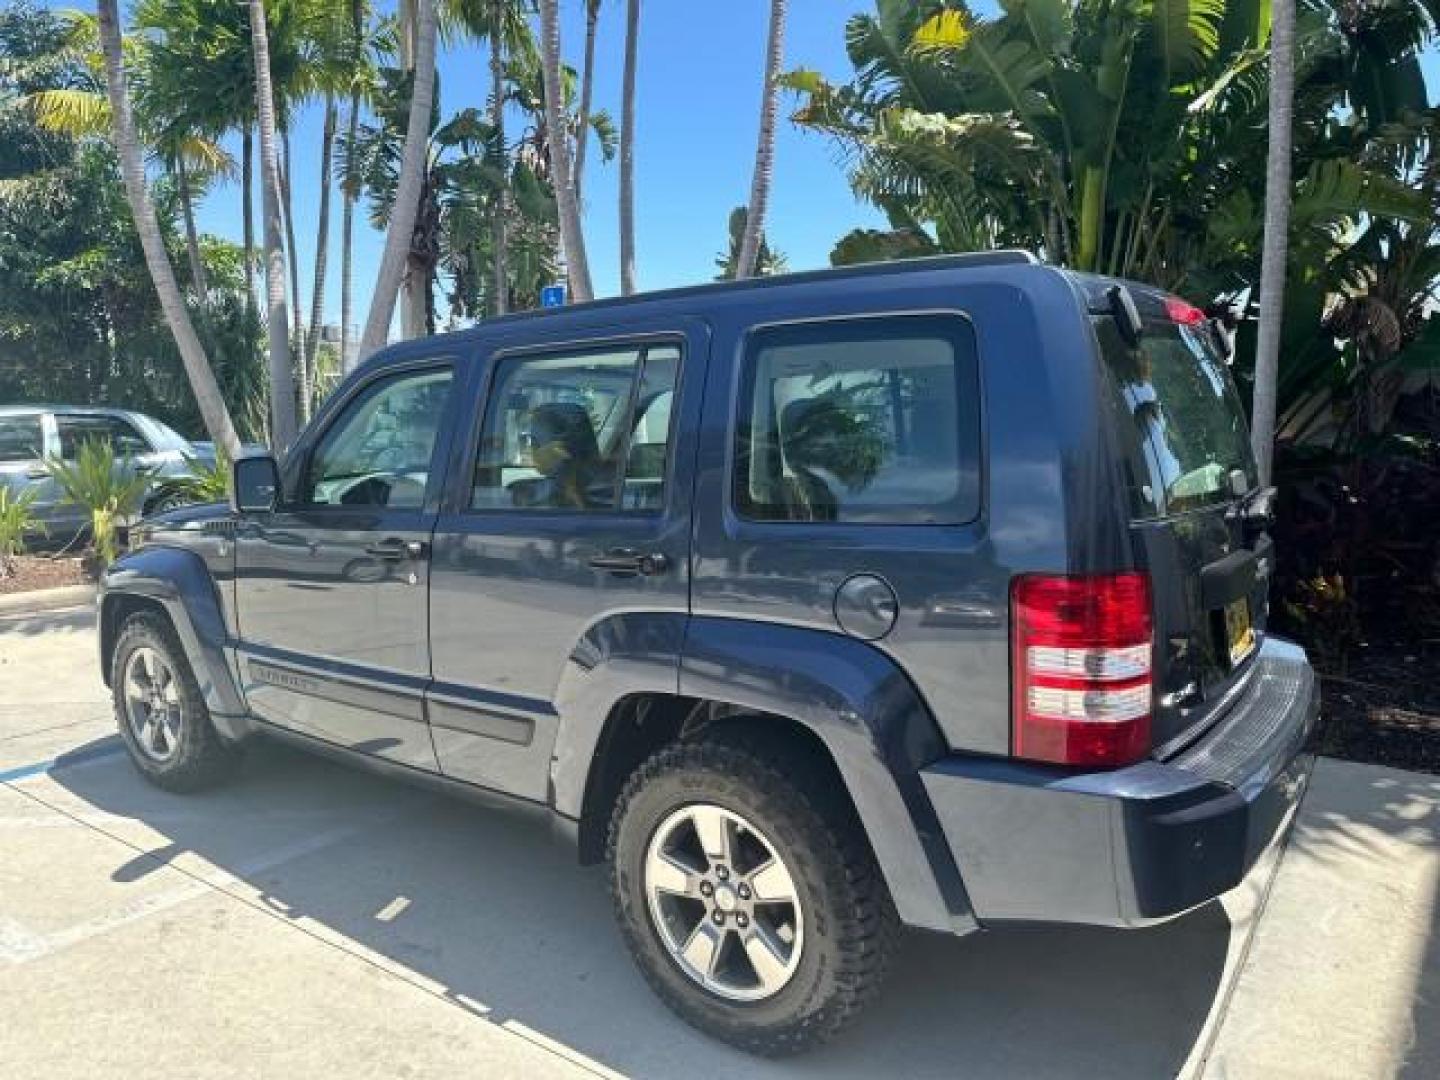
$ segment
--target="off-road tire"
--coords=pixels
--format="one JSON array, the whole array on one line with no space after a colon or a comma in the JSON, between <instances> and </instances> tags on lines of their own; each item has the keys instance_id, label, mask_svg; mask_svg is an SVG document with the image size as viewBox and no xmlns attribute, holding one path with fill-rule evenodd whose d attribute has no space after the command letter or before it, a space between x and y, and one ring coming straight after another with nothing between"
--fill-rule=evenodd
<instances>
[{"instance_id":1,"label":"off-road tire","mask_svg":"<svg viewBox=\"0 0 1440 1080\"><path fill-rule=\"evenodd\" d=\"M218 785L233 774L242 756L241 746L224 740L216 731L189 662L171 625L164 618L148 612L131 615L121 626L112 658L111 685L117 724L131 761L148 781L165 790L178 793L193 793ZM130 655L141 646L156 650L174 674L181 708L181 729L176 754L167 762L157 762L141 749L128 721L124 701L124 675Z\"/></svg>"},{"instance_id":2,"label":"off-road tire","mask_svg":"<svg viewBox=\"0 0 1440 1080\"><path fill-rule=\"evenodd\" d=\"M852 1021L881 987L899 938L900 925L894 905L851 805L837 789L833 774L801 755L786 752L784 741L743 737L737 740L688 742L664 747L640 766L627 782L611 818L607 849L613 904L627 943L641 971L659 997L683 1019L709 1035L749 1052L773 1057L803 1052L833 1037ZM800 962L789 982L771 997L758 1001L732 1001L701 986L674 961L653 922L643 880L647 846L662 822L678 808L695 803L714 804L740 815L770 837L796 884L806 926Z\"/></svg>"}]
</instances>

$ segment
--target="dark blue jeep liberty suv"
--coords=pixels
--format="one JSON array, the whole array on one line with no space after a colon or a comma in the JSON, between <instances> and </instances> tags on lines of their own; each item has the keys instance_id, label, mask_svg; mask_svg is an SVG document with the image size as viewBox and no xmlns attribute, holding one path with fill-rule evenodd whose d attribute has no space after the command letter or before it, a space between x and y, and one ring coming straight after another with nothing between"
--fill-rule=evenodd
<instances>
[{"instance_id":1,"label":"dark blue jeep liberty suv","mask_svg":"<svg viewBox=\"0 0 1440 1080\"><path fill-rule=\"evenodd\" d=\"M1023 921L1137 927L1187 911L1232 888L1288 825L1307 773L1306 737L1319 711L1316 681L1301 649L1266 632L1271 495L1259 483L1221 335L1199 310L1150 287L1060 271L1019 252L1000 252L827 271L667 292L494 319L472 330L390 347L346 379L280 463L261 455L235 463L232 504L176 510L148 520L102 584L100 657L131 758L145 777L168 790L194 790L228 775L248 738L265 735L545 814L576 842L583 862L607 861L617 918L646 980L681 1017L721 1039L762 1054L798 1051L836 1033L878 990L902 925L958 935Z\"/></svg>"}]
</instances>

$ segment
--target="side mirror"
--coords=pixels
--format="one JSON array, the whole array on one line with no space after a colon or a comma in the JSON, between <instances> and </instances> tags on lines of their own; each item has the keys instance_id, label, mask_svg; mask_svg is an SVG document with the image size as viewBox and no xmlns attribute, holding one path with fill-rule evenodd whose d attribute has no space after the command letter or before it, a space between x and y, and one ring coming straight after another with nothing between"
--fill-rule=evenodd
<instances>
[{"instance_id":1,"label":"side mirror","mask_svg":"<svg viewBox=\"0 0 1440 1080\"><path fill-rule=\"evenodd\" d=\"M237 459L232 466L231 508L240 513L266 513L272 511L278 503L281 484L279 468L275 458L268 454L258 454Z\"/></svg>"}]
</instances>

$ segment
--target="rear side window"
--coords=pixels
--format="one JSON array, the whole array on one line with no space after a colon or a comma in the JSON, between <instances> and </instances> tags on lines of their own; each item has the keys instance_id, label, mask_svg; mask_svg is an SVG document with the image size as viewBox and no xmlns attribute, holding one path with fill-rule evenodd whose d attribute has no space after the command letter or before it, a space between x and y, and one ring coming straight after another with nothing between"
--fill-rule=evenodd
<instances>
[{"instance_id":1,"label":"rear side window","mask_svg":"<svg viewBox=\"0 0 1440 1080\"><path fill-rule=\"evenodd\" d=\"M34 415L0 417L0 463L29 462L43 457L43 439L40 416Z\"/></svg>"},{"instance_id":2,"label":"rear side window","mask_svg":"<svg viewBox=\"0 0 1440 1080\"><path fill-rule=\"evenodd\" d=\"M918 315L832 321L759 330L749 340L740 397L733 493L738 513L751 520L889 524L963 523L975 517L979 508L979 406L974 341L969 323L957 316Z\"/></svg>"},{"instance_id":3,"label":"rear side window","mask_svg":"<svg viewBox=\"0 0 1440 1080\"><path fill-rule=\"evenodd\" d=\"M1244 412L1225 362L1209 339L1206 327L1148 319L1138 347L1127 346L1108 317L1096 319L1097 334L1118 402L1133 465L1134 504L1141 515L1177 513L1233 500L1231 472L1243 473L1247 490L1257 479Z\"/></svg>"}]
</instances>

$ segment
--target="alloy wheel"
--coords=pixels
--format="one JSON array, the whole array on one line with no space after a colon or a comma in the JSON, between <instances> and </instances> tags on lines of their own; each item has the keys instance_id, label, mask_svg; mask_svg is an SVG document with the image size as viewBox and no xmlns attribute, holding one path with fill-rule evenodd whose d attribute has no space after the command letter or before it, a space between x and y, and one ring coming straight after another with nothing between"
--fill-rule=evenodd
<instances>
[{"instance_id":1,"label":"alloy wheel","mask_svg":"<svg viewBox=\"0 0 1440 1080\"><path fill-rule=\"evenodd\" d=\"M141 645L132 652L126 663L123 682L125 720L138 746L147 757L160 764L170 761L178 751L182 726L182 706L179 694L178 680L172 667L157 649Z\"/></svg>"},{"instance_id":2,"label":"alloy wheel","mask_svg":"<svg viewBox=\"0 0 1440 1080\"><path fill-rule=\"evenodd\" d=\"M755 826L733 811L701 802L678 808L663 820L650 839L644 866L644 885L651 917L672 960L692 979L718 996L737 1001L759 1001L775 995L789 982L798 967L803 947L804 919L795 882L774 844Z\"/></svg>"}]
</instances>

